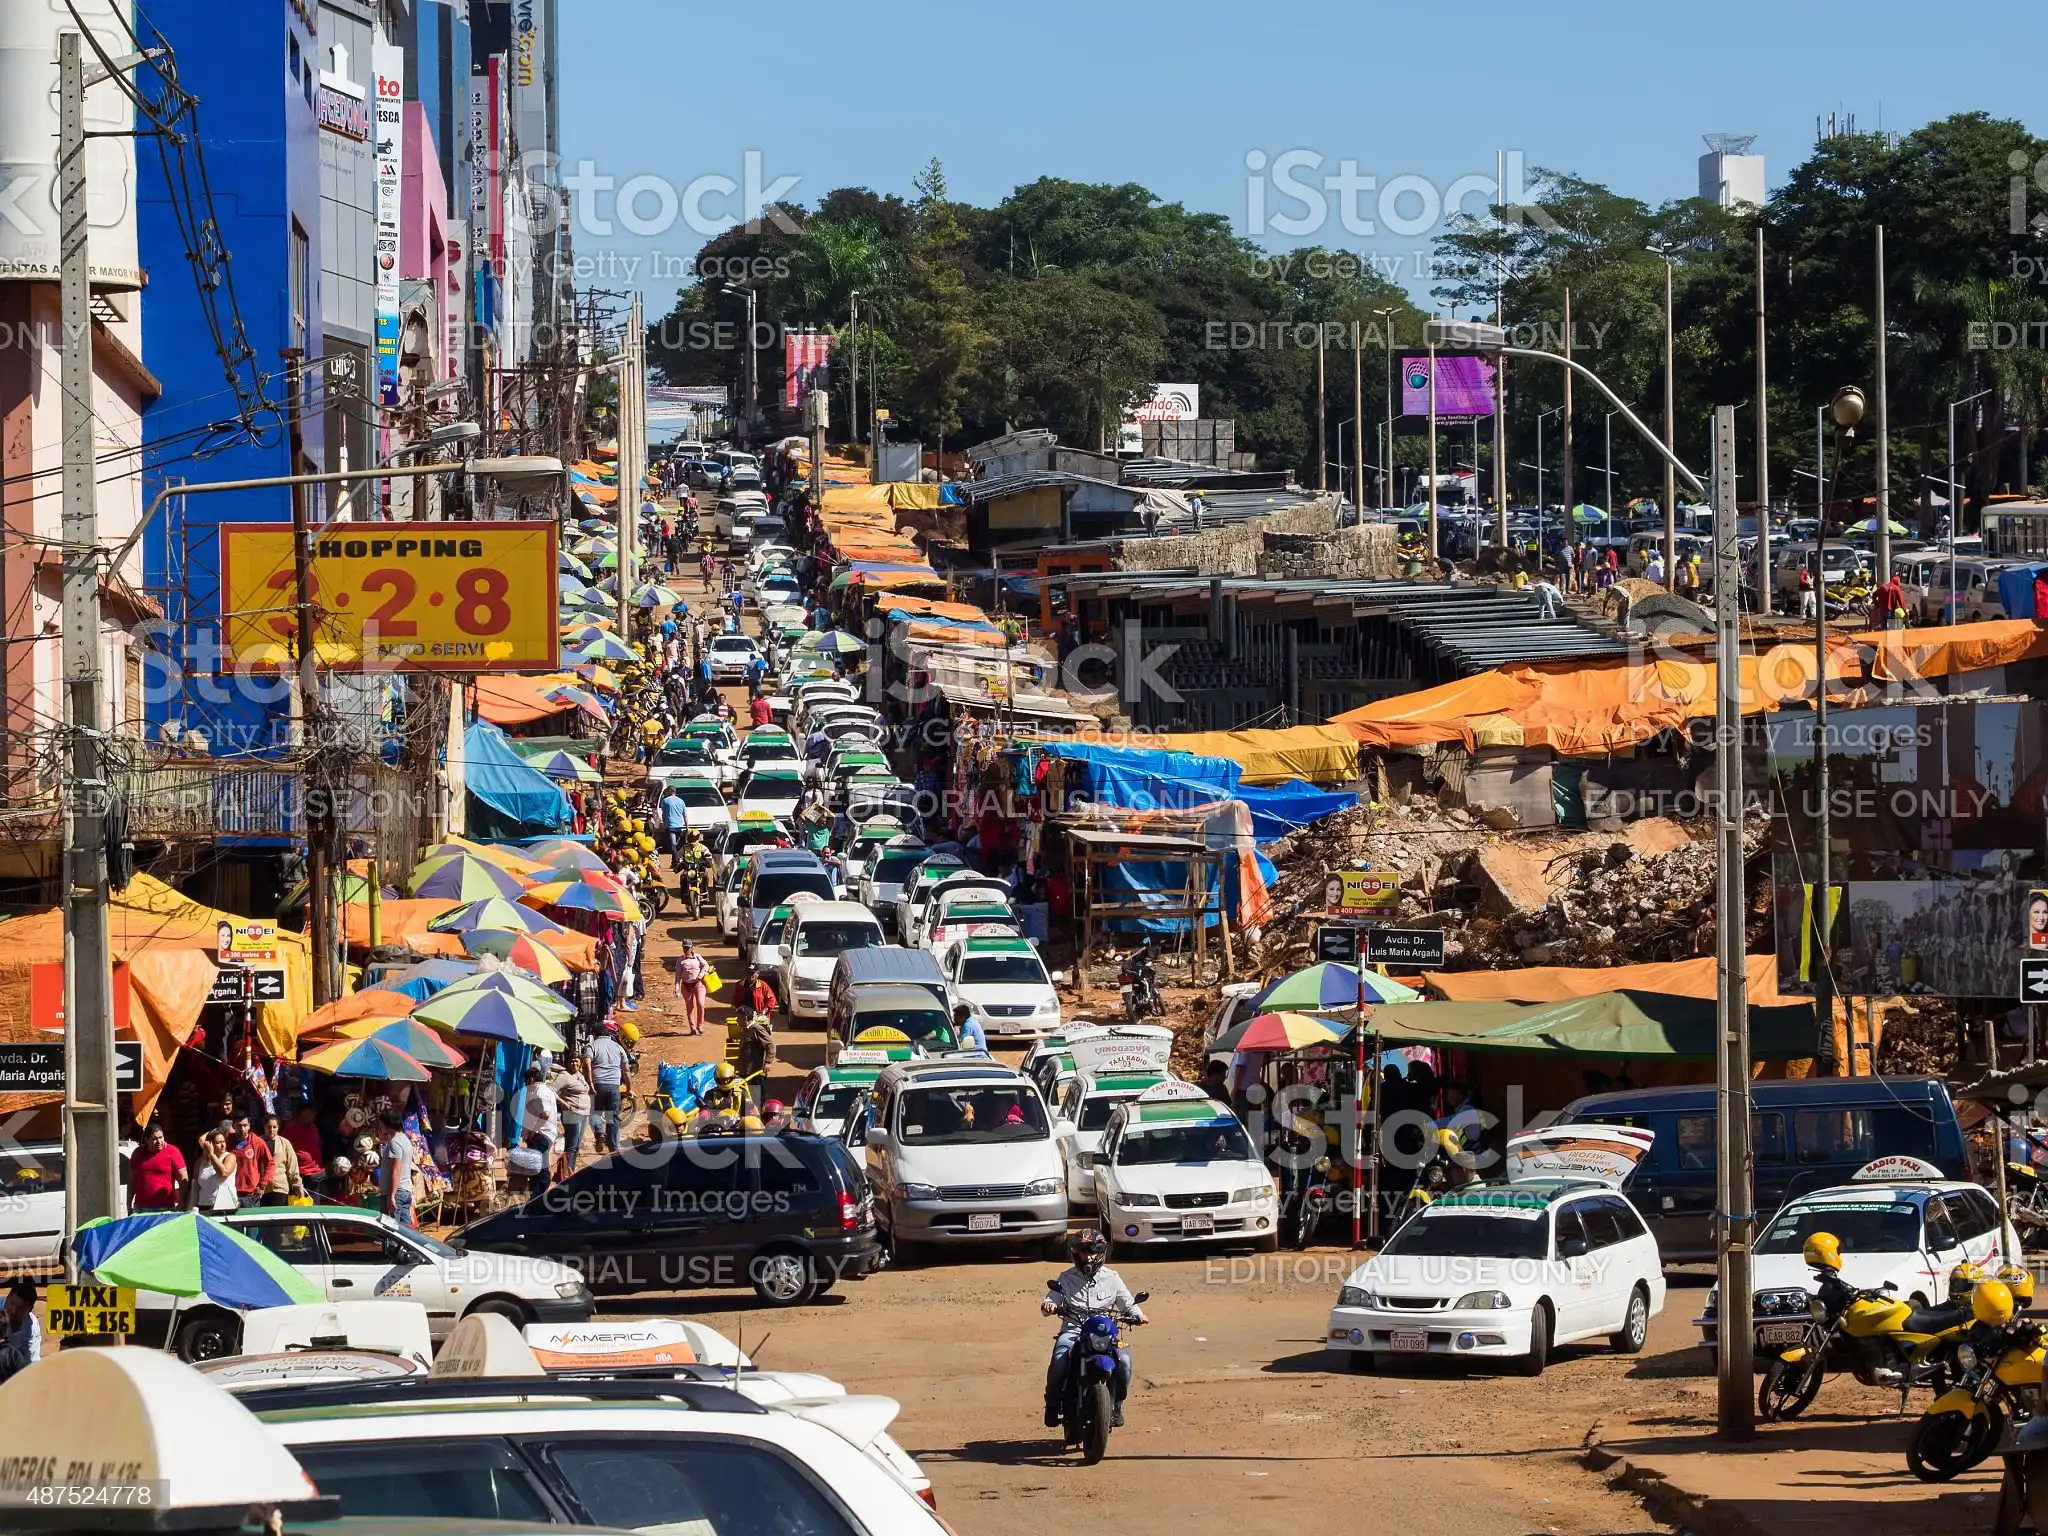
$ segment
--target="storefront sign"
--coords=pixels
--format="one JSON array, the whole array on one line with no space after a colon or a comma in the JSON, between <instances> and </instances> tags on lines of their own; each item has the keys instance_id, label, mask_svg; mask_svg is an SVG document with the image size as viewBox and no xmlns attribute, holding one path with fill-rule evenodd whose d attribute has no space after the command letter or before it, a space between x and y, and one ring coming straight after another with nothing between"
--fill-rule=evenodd
<instances>
[{"instance_id":1,"label":"storefront sign","mask_svg":"<svg viewBox=\"0 0 2048 1536\"><path fill-rule=\"evenodd\" d=\"M400 243L403 159L404 50L379 35L372 48L375 184L375 298L379 403L387 407L397 406L400 333Z\"/></svg>"},{"instance_id":2,"label":"storefront sign","mask_svg":"<svg viewBox=\"0 0 2048 1536\"><path fill-rule=\"evenodd\" d=\"M33 1028L51 1034L62 1034L64 1027L64 967L62 962L44 962L30 965L30 1022ZM132 998L129 983L130 968L126 962L117 962L112 969L112 995L116 1033L130 1032Z\"/></svg>"},{"instance_id":3,"label":"storefront sign","mask_svg":"<svg viewBox=\"0 0 2048 1536\"><path fill-rule=\"evenodd\" d=\"M1355 916L1386 911L1399 905L1400 875L1393 871L1352 870L1329 875L1324 883L1323 911L1329 916Z\"/></svg>"},{"instance_id":4,"label":"storefront sign","mask_svg":"<svg viewBox=\"0 0 2048 1536\"><path fill-rule=\"evenodd\" d=\"M319 125L324 130L354 141L368 141L373 129L373 118L368 102L347 94L332 86L322 85L318 90L316 101Z\"/></svg>"},{"instance_id":5,"label":"storefront sign","mask_svg":"<svg viewBox=\"0 0 2048 1536\"><path fill-rule=\"evenodd\" d=\"M311 541L312 593L320 664L337 670L479 673L552 671L558 663L556 524L520 521L466 524L336 524L316 532ZM277 524L224 524L220 530L221 589L230 619L224 628L228 665L239 670L271 670L292 665L297 626L289 609L294 579L291 529Z\"/></svg>"}]
</instances>

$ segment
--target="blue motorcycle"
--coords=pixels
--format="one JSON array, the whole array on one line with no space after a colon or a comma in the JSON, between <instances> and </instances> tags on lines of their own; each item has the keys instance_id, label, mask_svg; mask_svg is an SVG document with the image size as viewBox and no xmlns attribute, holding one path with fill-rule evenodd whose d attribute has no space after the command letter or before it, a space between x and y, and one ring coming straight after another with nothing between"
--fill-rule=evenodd
<instances>
[{"instance_id":1,"label":"blue motorcycle","mask_svg":"<svg viewBox=\"0 0 2048 1536\"><path fill-rule=\"evenodd\" d=\"M1080 1322L1079 1337L1068 1357L1060 1401L1064 1447L1080 1447L1084 1464L1096 1464L1105 1456L1114 1421L1115 1399L1113 1379L1119 1364L1120 1320L1111 1313L1064 1306L1059 1316ZM1137 1292L1132 1299L1141 1306L1150 1292ZM1057 1278L1046 1287L1051 1294L1059 1293Z\"/></svg>"}]
</instances>

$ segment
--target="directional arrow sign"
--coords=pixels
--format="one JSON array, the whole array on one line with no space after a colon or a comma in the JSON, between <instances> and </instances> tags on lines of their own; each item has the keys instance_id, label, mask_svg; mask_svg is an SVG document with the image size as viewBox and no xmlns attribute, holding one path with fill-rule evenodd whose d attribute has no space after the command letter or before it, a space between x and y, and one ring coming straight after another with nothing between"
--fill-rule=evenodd
<instances>
[{"instance_id":1,"label":"directional arrow sign","mask_svg":"<svg viewBox=\"0 0 2048 1536\"><path fill-rule=\"evenodd\" d=\"M2020 1000L2029 1004L2048 1003L2048 956L2022 958L2020 962Z\"/></svg>"}]
</instances>

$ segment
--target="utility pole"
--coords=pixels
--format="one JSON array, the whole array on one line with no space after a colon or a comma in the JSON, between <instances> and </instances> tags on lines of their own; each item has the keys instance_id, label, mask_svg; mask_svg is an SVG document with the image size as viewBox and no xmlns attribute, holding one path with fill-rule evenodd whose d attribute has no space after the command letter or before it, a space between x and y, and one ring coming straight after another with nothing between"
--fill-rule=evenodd
<instances>
[{"instance_id":1,"label":"utility pole","mask_svg":"<svg viewBox=\"0 0 2048 1536\"><path fill-rule=\"evenodd\" d=\"M1743 839L1744 799L1739 599L1740 566L1734 407L1716 407L1714 540L1716 561L1718 878L1716 931L1719 976L1717 1118L1717 1230L1719 1332L1717 1430L1723 1440L1744 1441L1754 1436L1753 1332L1752 1191L1749 1036L1746 995L1746 898Z\"/></svg>"},{"instance_id":2,"label":"utility pole","mask_svg":"<svg viewBox=\"0 0 2048 1536\"><path fill-rule=\"evenodd\" d=\"M859 434L861 430L859 404L860 372L859 317L859 289L853 289L850 295L848 336L851 348L848 427L851 432Z\"/></svg>"},{"instance_id":3,"label":"utility pole","mask_svg":"<svg viewBox=\"0 0 2048 1536\"><path fill-rule=\"evenodd\" d=\"M1879 586L1887 583L1891 577L1887 358L1886 275L1884 226L1880 223L1875 229L1876 282L1875 305L1875 406L1876 410L1875 525L1876 580ZM1953 496L1949 507L1951 552L1953 558L1953 540L1963 531Z\"/></svg>"},{"instance_id":4,"label":"utility pole","mask_svg":"<svg viewBox=\"0 0 2048 1536\"><path fill-rule=\"evenodd\" d=\"M1316 429L1317 451L1317 487L1319 491L1327 490L1327 458L1325 428L1326 385L1325 380L1325 343L1326 323L1318 320Z\"/></svg>"},{"instance_id":5,"label":"utility pole","mask_svg":"<svg viewBox=\"0 0 2048 1536\"><path fill-rule=\"evenodd\" d=\"M1563 297L1563 354L1567 366L1563 385L1561 482L1564 513L1564 536L1568 539L1574 526L1573 511L1575 506L1573 408L1573 373L1570 366L1574 348L1571 291L1566 287ZM1540 569L1543 559L1543 552L1539 544L1537 559ZM1672 571L1667 567L1667 583L1672 582Z\"/></svg>"},{"instance_id":6,"label":"utility pole","mask_svg":"<svg viewBox=\"0 0 2048 1536\"><path fill-rule=\"evenodd\" d=\"M1755 316L1756 326L1756 418L1755 444L1759 579L1757 585L1757 612L1762 615L1772 612L1770 572L1770 510L1768 460L1768 434L1764 233L1760 222L1757 232Z\"/></svg>"},{"instance_id":7,"label":"utility pole","mask_svg":"<svg viewBox=\"0 0 2048 1536\"><path fill-rule=\"evenodd\" d=\"M1676 571L1676 476L1672 461L1675 450L1675 366L1673 288L1673 266L1669 253L1665 250L1665 299L1664 322L1665 357L1663 409L1663 442L1666 452L1663 465L1663 566L1668 578Z\"/></svg>"},{"instance_id":8,"label":"utility pole","mask_svg":"<svg viewBox=\"0 0 2048 1536\"><path fill-rule=\"evenodd\" d=\"M1362 514L1364 503L1364 474L1363 439L1364 426L1362 372L1362 353L1360 349L1360 327L1355 319L1351 326L1351 340L1354 359L1354 445L1353 501L1355 510Z\"/></svg>"},{"instance_id":9,"label":"utility pole","mask_svg":"<svg viewBox=\"0 0 2048 1536\"><path fill-rule=\"evenodd\" d=\"M1439 505L1437 439L1438 415L1437 371L1438 361L1435 333L1432 329L1428 337L1428 465L1429 485L1427 507L1427 534L1432 567L1428 574L1433 580L1436 574L1434 563L1440 555L1439 532Z\"/></svg>"},{"instance_id":10,"label":"utility pole","mask_svg":"<svg viewBox=\"0 0 2048 1536\"><path fill-rule=\"evenodd\" d=\"M635 293L630 301L618 370L619 494L616 506L616 535L618 546L619 599L624 613L634 585L641 487L646 461L645 398L645 334L641 296Z\"/></svg>"},{"instance_id":11,"label":"utility pole","mask_svg":"<svg viewBox=\"0 0 2048 1536\"><path fill-rule=\"evenodd\" d=\"M1506 414L1508 401L1507 360L1504 356L1495 359L1496 396L1493 429L1495 519L1497 544L1504 554L1508 541L1508 500ZM1497 150L1496 189L1496 228L1504 228L1504 152ZM1504 290L1505 264L1504 260L1496 265L1496 288L1495 325L1504 327ZM1475 526L1475 554L1479 542Z\"/></svg>"},{"instance_id":12,"label":"utility pole","mask_svg":"<svg viewBox=\"0 0 2048 1536\"><path fill-rule=\"evenodd\" d=\"M341 996L336 956L331 859L333 802L329 770L330 743L318 685L308 507L311 485L294 483L289 489L293 540L294 590L299 706L303 821L307 841L308 931L311 943L313 999L316 1008ZM299 348L286 348L282 353L286 366L289 475L303 474L303 355Z\"/></svg>"},{"instance_id":13,"label":"utility pole","mask_svg":"<svg viewBox=\"0 0 2048 1536\"><path fill-rule=\"evenodd\" d=\"M66 1230L117 1211L118 1164L111 950L108 919L109 881L106 839L110 786L106 761L101 658L100 551L97 531L84 99L85 81L79 33L63 32L58 39L60 87L59 184L61 231L63 609L61 613L65 751L64 937Z\"/></svg>"}]
</instances>

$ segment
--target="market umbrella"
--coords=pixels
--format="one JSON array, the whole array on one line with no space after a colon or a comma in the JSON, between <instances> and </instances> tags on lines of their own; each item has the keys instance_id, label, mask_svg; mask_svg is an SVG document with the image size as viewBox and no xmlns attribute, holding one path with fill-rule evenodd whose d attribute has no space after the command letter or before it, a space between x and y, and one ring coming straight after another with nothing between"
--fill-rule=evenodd
<instances>
[{"instance_id":1,"label":"market umbrella","mask_svg":"<svg viewBox=\"0 0 2048 1536\"><path fill-rule=\"evenodd\" d=\"M467 902L494 896L516 898L529 882L495 863L475 855L456 854L425 860L416 866L408 878L413 895L420 899L435 898Z\"/></svg>"},{"instance_id":2,"label":"market umbrella","mask_svg":"<svg viewBox=\"0 0 2048 1536\"><path fill-rule=\"evenodd\" d=\"M596 638L576 642L572 651L565 653L565 658L573 665L602 661L637 661L641 658L635 649L613 636L599 632Z\"/></svg>"},{"instance_id":3,"label":"market umbrella","mask_svg":"<svg viewBox=\"0 0 2048 1536\"><path fill-rule=\"evenodd\" d=\"M610 867L603 858L587 845L572 839L556 838L530 845L528 851L536 857L543 858L552 869L596 870L610 873Z\"/></svg>"},{"instance_id":4,"label":"market umbrella","mask_svg":"<svg viewBox=\"0 0 2048 1536\"><path fill-rule=\"evenodd\" d=\"M580 709L601 721L609 720L608 711L603 701L586 690L569 685L560 685L544 691L543 696L552 702Z\"/></svg>"},{"instance_id":5,"label":"market umbrella","mask_svg":"<svg viewBox=\"0 0 2048 1536\"><path fill-rule=\"evenodd\" d=\"M1360 1002L1360 975L1356 968L1325 962L1295 972L1270 985L1258 998L1258 1006L1268 1009L1322 1010L1356 1008ZM1422 995L1418 991L1368 969L1364 974L1364 1001L1367 1005L1415 1001Z\"/></svg>"},{"instance_id":6,"label":"market umbrella","mask_svg":"<svg viewBox=\"0 0 2048 1536\"><path fill-rule=\"evenodd\" d=\"M855 636L843 631L833 631L828 633L812 632L799 642L798 649L828 654L843 655L854 654L866 649L866 643Z\"/></svg>"},{"instance_id":7,"label":"market umbrella","mask_svg":"<svg viewBox=\"0 0 2048 1536\"><path fill-rule=\"evenodd\" d=\"M585 581L591 580L595 573L578 556L563 548L558 554L558 568Z\"/></svg>"},{"instance_id":8,"label":"market umbrella","mask_svg":"<svg viewBox=\"0 0 2048 1536\"><path fill-rule=\"evenodd\" d=\"M527 765L552 778L588 783L601 782L601 777L588 762L566 751L555 750L527 760Z\"/></svg>"},{"instance_id":9,"label":"market umbrella","mask_svg":"<svg viewBox=\"0 0 2048 1536\"><path fill-rule=\"evenodd\" d=\"M632 597L633 605L644 608L681 606L685 600L681 594L672 589L656 583L647 583L635 588Z\"/></svg>"},{"instance_id":10,"label":"market umbrella","mask_svg":"<svg viewBox=\"0 0 2048 1536\"><path fill-rule=\"evenodd\" d=\"M1876 525L1875 517L1864 519L1848 527L1844 532L1851 533L1874 533ZM1909 531L1905 525L1895 521L1889 521L1888 532L1894 536L1906 536Z\"/></svg>"},{"instance_id":11,"label":"market umbrella","mask_svg":"<svg viewBox=\"0 0 2048 1536\"><path fill-rule=\"evenodd\" d=\"M456 1006L464 999L475 996L504 998L530 1009L550 1024L567 1022L575 1013L574 1007L554 991L527 978L502 970L482 971L450 988L433 1001L437 1004ZM448 1027L439 1019L430 1018L426 1021Z\"/></svg>"},{"instance_id":12,"label":"market umbrella","mask_svg":"<svg viewBox=\"0 0 2048 1536\"><path fill-rule=\"evenodd\" d=\"M438 932L460 932L472 929L495 929L531 932L562 931L562 927L529 908L498 896L470 902L459 908L431 919L427 927Z\"/></svg>"},{"instance_id":13,"label":"market umbrella","mask_svg":"<svg viewBox=\"0 0 2048 1536\"><path fill-rule=\"evenodd\" d=\"M444 957L428 959L394 972L387 973L380 981L380 990L402 995L412 1004L423 1001L452 984L476 973L475 962Z\"/></svg>"},{"instance_id":14,"label":"market umbrella","mask_svg":"<svg viewBox=\"0 0 2048 1536\"><path fill-rule=\"evenodd\" d=\"M567 572L563 572L558 575L558 596L565 600L573 600L590 589L581 578Z\"/></svg>"},{"instance_id":15,"label":"market umbrella","mask_svg":"<svg viewBox=\"0 0 2048 1536\"><path fill-rule=\"evenodd\" d=\"M416 1018L455 1033L504 1040L556 1051L566 1048L564 1039L555 1025L574 1015L572 1009L541 986L501 972L474 978L474 982L515 983L556 1003L560 1008L551 1017L524 992L516 993L465 982L444 990L415 1013Z\"/></svg>"},{"instance_id":16,"label":"market umbrella","mask_svg":"<svg viewBox=\"0 0 2048 1536\"><path fill-rule=\"evenodd\" d=\"M387 986L390 978L386 978L386 985L350 994L322 1006L306 1016L299 1026L300 1036L318 1033L368 1017L389 1017L407 1015L415 1005L417 998Z\"/></svg>"},{"instance_id":17,"label":"market umbrella","mask_svg":"<svg viewBox=\"0 0 2048 1536\"><path fill-rule=\"evenodd\" d=\"M451 834L440 843L426 849L421 856L421 862L448 855L468 854L485 859L517 875L537 875L545 866L525 857L515 850L498 844L479 842Z\"/></svg>"},{"instance_id":18,"label":"market umbrella","mask_svg":"<svg viewBox=\"0 0 2048 1536\"><path fill-rule=\"evenodd\" d=\"M504 930L471 930L460 936L465 950L470 955L493 955L522 970L532 973L545 985L552 986L568 980L572 973L561 957L531 934Z\"/></svg>"},{"instance_id":19,"label":"market umbrella","mask_svg":"<svg viewBox=\"0 0 2048 1536\"><path fill-rule=\"evenodd\" d=\"M467 1058L448 1044L433 1030L409 1017L379 1017L371 1016L340 1025L330 1032L333 1040L339 1042L373 1042L394 1048L426 1067L445 1070L462 1066Z\"/></svg>"},{"instance_id":20,"label":"market umbrella","mask_svg":"<svg viewBox=\"0 0 2048 1536\"><path fill-rule=\"evenodd\" d=\"M300 1065L310 1070L340 1077L352 1077L385 1081L423 1083L429 1081L431 1075L426 1065L394 1045L374 1039L341 1039L309 1050L300 1058Z\"/></svg>"},{"instance_id":21,"label":"market umbrella","mask_svg":"<svg viewBox=\"0 0 2048 1536\"><path fill-rule=\"evenodd\" d=\"M633 896L614 881L593 872L582 872L582 876L536 886L526 894L530 904L555 906L565 910L586 910L632 922L643 921L643 915ZM607 884L590 883L596 880L605 880Z\"/></svg>"},{"instance_id":22,"label":"market umbrella","mask_svg":"<svg viewBox=\"0 0 2048 1536\"><path fill-rule=\"evenodd\" d=\"M182 1297L205 1296L224 1307L251 1308L315 1303L324 1299L318 1287L269 1251L229 1226L195 1211L100 1219L79 1229L72 1241L81 1269L100 1281Z\"/></svg>"},{"instance_id":23,"label":"market umbrella","mask_svg":"<svg viewBox=\"0 0 2048 1536\"><path fill-rule=\"evenodd\" d=\"M619 565L619 559L618 554L614 551L597 555L589 562L595 569L603 571L615 571Z\"/></svg>"},{"instance_id":24,"label":"market umbrella","mask_svg":"<svg viewBox=\"0 0 2048 1536\"><path fill-rule=\"evenodd\" d=\"M1348 1034L1349 1024L1296 1012L1265 1012L1255 1016L1244 1025L1228 1048L1234 1051L1289 1051L1316 1045L1334 1043ZM1225 1049L1220 1037L1211 1047L1212 1051Z\"/></svg>"},{"instance_id":25,"label":"market umbrella","mask_svg":"<svg viewBox=\"0 0 2048 1536\"><path fill-rule=\"evenodd\" d=\"M1572 513L1574 521L1582 524L1603 523L1607 521L1606 511L1588 504L1581 503L1574 507Z\"/></svg>"}]
</instances>

